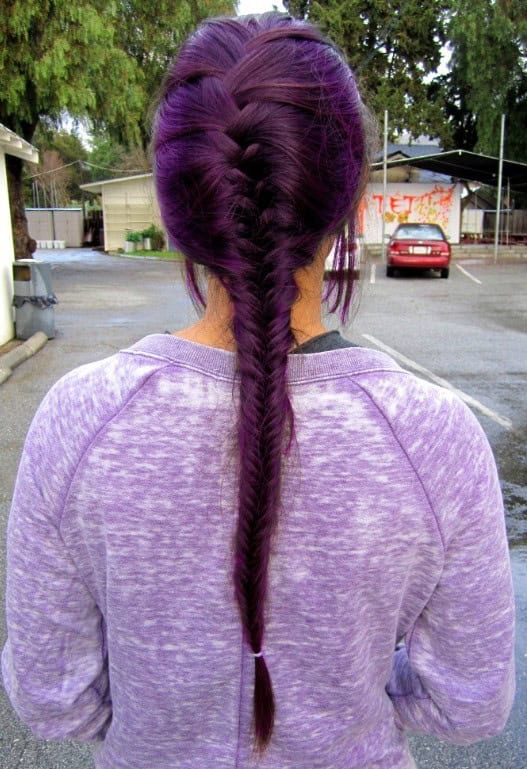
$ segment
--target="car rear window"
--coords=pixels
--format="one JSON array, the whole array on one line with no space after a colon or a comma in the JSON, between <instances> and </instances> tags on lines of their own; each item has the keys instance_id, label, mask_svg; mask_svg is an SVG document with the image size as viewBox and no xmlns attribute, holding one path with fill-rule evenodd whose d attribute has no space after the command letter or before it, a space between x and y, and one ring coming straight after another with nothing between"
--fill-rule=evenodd
<instances>
[{"instance_id":1,"label":"car rear window","mask_svg":"<svg viewBox=\"0 0 527 769\"><path fill-rule=\"evenodd\" d=\"M429 224L424 224L420 225L416 224L400 225L393 236L396 239L403 239L436 240L444 240L444 236L441 230L437 225Z\"/></svg>"}]
</instances>

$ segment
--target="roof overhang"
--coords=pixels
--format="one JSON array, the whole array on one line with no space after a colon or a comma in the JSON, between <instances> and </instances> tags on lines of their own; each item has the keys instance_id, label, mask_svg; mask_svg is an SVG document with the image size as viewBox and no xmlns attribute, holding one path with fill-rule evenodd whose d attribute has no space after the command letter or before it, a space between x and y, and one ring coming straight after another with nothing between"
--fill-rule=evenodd
<instances>
[{"instance_id":1,"label":"roof overhang","mask_svg":"<svg viewBox=\"0 0 527 769\"><path fill-rule=\"evenodd\" d=\"M499 158L461 150L454 150L428 155L387 161L387 168L402 166L413 166L457 179L461 181L476 181L489 186L497 186L499 173ZM527 164L514 161L503 160L503 183L509 183L511 188L518 191L527 192ZM371 165L372 170L378 171L384 167L381 161Z\"/></svg>"},{"instance_id":2,"label":"roof overhang","mask_svg":"<svg viewBox=\"0 0 527 769\"><path fill-rule=\"evenodd\" d=\"M139 174L105 180L79 185L80 189L96 194L101 194L103 186L107 185L132 180L151 178L153 175L150 171L149 173Z\"/></svg>"},{"instance_id":3,"label":"roof overhang","mask_svg":"<svg viewBox=\"0 0 527 769\"><path fill-rule=\"evenodd\" d=\"M32 163L38 163L39 157L38 151L35 147L19 136L13 131L0 123L0 149L5 153L19 158Z\"/></svg>"}]
</instances>

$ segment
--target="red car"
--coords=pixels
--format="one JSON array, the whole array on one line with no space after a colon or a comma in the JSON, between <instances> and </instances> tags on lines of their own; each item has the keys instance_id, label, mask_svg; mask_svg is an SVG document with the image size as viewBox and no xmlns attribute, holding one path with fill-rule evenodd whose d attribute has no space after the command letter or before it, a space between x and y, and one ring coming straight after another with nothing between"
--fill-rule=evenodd
<instances>
[{"instance_id":1,"label":"red car","mask_svg":"<svg viewBox=\"0 0 527 769\"><path fill-rule=\"evenodd\" d=\"M406 223L398 226L388 242L386 275L392 277L396 269L412 268L417 269L429 269L440 270L441 278L448 278L451 255L451 248L442 229L437 224L427 223Z\"/></svg>"}]
</instances>

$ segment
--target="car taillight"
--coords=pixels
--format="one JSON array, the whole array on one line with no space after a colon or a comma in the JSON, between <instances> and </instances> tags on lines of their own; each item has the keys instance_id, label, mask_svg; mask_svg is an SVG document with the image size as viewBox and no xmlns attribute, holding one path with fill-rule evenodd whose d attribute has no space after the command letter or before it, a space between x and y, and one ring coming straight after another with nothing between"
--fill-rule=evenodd
<instances>
[{"instance_id":1,"label":"car taillight","mask_svg":"<svg viewBox=\"0 0 527 769\"><path fill-rule=\"evenodd\" d=\"M390 252L394 252L398 254L403 255L408 253L408 245L403 242L399 241L394 241L389 244L388 248Z\"/></svg>"},{"instance_id":2,"label":"car taillight","mask_svg":"<svg viewBox=\"0 0 527 769\"><path fill-rule=\"evenodd\" d=\"M432 254L437 255L443 255L445 256L450 254L450 247L448 243L444 242L436 243L432 248Z\"/></svg>"}]
</instances>

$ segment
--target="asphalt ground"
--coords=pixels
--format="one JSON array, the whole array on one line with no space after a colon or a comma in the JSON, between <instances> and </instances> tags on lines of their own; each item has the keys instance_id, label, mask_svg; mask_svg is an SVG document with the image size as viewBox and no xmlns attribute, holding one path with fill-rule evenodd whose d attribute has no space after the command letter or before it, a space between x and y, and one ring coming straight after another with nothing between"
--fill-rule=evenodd
<instances>
[{"instance_id":1,"label":"asphalt ground","mask_svg":"<svg viewBox=\"0 0 527 769\"><path fill-rule=\"evenodd\" d=\"M356 343L389 351L403 366L423 377L457 389L469 402L487 434L498 463L505 502L517 603L517 698L507 728L500 737L463 749L420 736L410 738L419 769L527 769L527 462L526 448L527 428L527 260L501 260L496 264L490 259L454 263L448 281L431 274L413 274L388 279L379 261L363 264L355 315L343 334ZM55 311L57 334L39 353L15 369L10 379L0 387L0 436L2 452L0 471L0 589L5 585L5 529L19 455L30 421L45 392L64 373L85 362L100 359L150 333L181 329L196 317L185 292L178 263L119 258L85 250L40 251L35 256L51 264L54 290L60 300ZM0 687L0 769L93 769L89 746L69 742L57 743L34 739L17 719ZM0 647L6 641L2 599L0 618ZM328 328L339 327L335 319L327 319Z\"/></svg>"}]
</instances>

